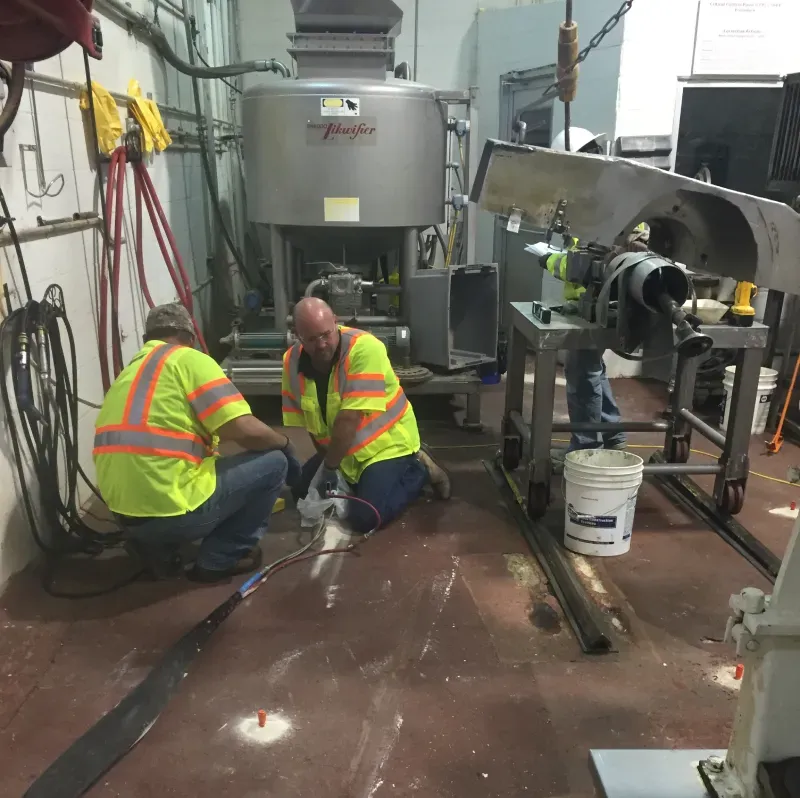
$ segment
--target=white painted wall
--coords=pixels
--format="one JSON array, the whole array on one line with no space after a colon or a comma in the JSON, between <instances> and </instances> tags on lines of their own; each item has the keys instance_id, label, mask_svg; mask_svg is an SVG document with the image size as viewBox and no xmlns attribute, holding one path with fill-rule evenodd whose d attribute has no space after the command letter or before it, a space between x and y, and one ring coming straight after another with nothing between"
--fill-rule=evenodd
<instances>
[{"instance_id":1,"label":"white painted wall","mask_svg":"<svg viewBox=\"0 0 800 798\"><path fill-rule=\"evenodd\" d=\"M58 174L64 175L64 190L57 196L37 200L25 195L18 145L33 143L31 107L27 89L19 114L5 140L0 182L19 229L35 226L38 214L46 218L66 217L77 211L97 211L95 167L87 144L88 118L80 111L76 91L35 87L45 172L48 180ZM22 245L34 297L39 300L50 282L60 282L65 292L66 307L76 336L81 396L98 404L102 399L97 347L96 318L97 233L87 232ZM193 285L200 285L208 277L206 255L213 242L207 241L200 160L196 147L174 147L149 159L148 168L176 238ZM154 100L192 112L190 80L164 64L146 42L132 37L116 18L105 14L102 2L95 3L105 39L105 59L92 62L93 79L112 91L126 93L129 78L137 78L144 93L152 92ZM19 497L5 423L0 434L0 584L27 563L35 553ZM124 357L129 359L140 347L145 309L134 280L135 269L132 246L133 216L130 203L127 208L123 262L122 296L120 310ZM229 0L212 4L198 3L202 13L199 23L203 40L215 39L209 58L216 59L232 53L223 36L228 29ZM148 222L145 226L145 260L151 291L156 302L173 301L176 297ZM75 44L59 56L35 65L36 72L78 82L85 81L82 51ZM220 192L225 202L238 206L238 163L233 150L217 156ZM8 281L15 304L24 298L18 263L11 247L0 251L1 282ZM79 438L81 461L88 474L92 474L91 452L95 411L82 405ZM162 2L159 13L160 23L178 54L187 58L183 25ZM227 87L215 82L215 117L232 119ZM195 128L191 115L163 112L167 128L192 133ZM197 293L202 316L206 317L212 288L208 285ZM152 0L131 0L132 8L153 18ZM29 186L37 184L32 154L28 153L26 163ZM130 171L126 203L132 202ZM120 107L123 124L128 111Z\"/></svg>"},{"instance_id":2,"label":"white painted wall","mask_svg":"<svg viewBox=\"0 0 800 798\"><path fill-rule=\"evenodd\" d=\"M668 135L672 133L675 106L679 83L678 79L691 76L699 0L637 0L625 18L619 84L616 136L651 135ZM796 37L796 22L786 19L786 45L781 48L786 54L784 65L785 71L800 71L800 50L789 45L789 37ZM748 65L753 73L768 74L775 71L771 58L769 65L754 63ZM789 4L796 17L800 18L800 3Z\"/></svg>"}]
</instances>

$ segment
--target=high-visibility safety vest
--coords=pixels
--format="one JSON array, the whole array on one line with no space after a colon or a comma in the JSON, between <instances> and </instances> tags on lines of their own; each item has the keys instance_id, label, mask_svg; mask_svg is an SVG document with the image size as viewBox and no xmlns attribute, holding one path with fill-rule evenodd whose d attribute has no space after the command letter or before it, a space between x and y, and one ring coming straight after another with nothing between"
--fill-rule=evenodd
<instances>
[{"instance_id":1,"label":"high-visibility safety vest","mask_svg":"<svg viewBox=\"0 0 800 798\"><path fill-rule=\"evenodd\" d=\"M342 410L362 411L363 416L352 445L339 467L348 483L355 484L367 466L385 460L414 454L420 449L420 439L414 412L393 370L383 343L367 332L340 326L341 341L338 362L333 364L328 384L326 413L324 418L318 399L316 381L305 377L300 368L301 344L297 343L284 353L282 386L282 408L284 426L305 427L317 443L323 447L328 445L336 416Z\"/></svg>"},{"instance_id":2,"label":"high-visibility safety vest","mask_svg":"<svg viewBox=\"0 0 800 798\"><path fill-rule=\"evenodd\" d=\"M115 513L138 517L162 517L182 515L197 508L213 494L216 486L215 461L218 441L215 432L228 421L251 412L248 404L212 358L190 347L172 345L159 341L149 341L112 384L97 418L93 451L99 490L108 507Z\"/></svg>"}]
</instances>

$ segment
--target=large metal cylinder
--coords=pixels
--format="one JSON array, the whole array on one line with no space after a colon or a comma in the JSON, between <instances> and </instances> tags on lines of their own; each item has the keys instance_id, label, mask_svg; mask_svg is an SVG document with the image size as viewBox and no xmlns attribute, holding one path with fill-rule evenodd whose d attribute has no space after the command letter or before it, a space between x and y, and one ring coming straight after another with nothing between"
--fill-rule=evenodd
<instances>
[{"instance_id":1,"label":"large metal cylinder","mask_svg":"<svg viewBox=\"0 0 800 798\"><path fill-rule=\"evenodd\" d=\"M254 222L281 226L288 240L315 259L325 257L336 262L364 262L403 245L403 229L425 228L445 221L447 107L433 88L404 80L314 79L263 84L245 91L242 107L249 219Z\"/></svg>"}]
</instances>

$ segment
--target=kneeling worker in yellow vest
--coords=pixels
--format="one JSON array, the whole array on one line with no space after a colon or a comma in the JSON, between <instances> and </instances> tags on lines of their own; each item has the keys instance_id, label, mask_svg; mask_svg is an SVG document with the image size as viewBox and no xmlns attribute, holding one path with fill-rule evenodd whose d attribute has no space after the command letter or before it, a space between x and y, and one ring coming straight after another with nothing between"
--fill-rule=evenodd
<instances>
[{"instance_id":1,"label":"kneeling worker in yellow vest","mask_svg":"<svg viewBox=\"0 0 800 798\"><path fill-rule=\"evenodd\" d=\"M305 298L294 308L294 325L299 340L284 356L282 395L284 425L303 427L309 432L317 452L303 467L301 479L293 490L296 499L305 497L314 478L322 468L319 485L336 487L340 471L358 501L350 502L348 522L355 531L363 534L389 523L420 495L429 482L438 498L450 498L449 478L427 453L420 450L420 439L414 412L393 370L384 344L367 332L338 325L332 309L319 298Z\"/></svg>"},{"instance_id":2,"label":"kneeling worker in yellow vest","mask_svg":"<svg viewBox=\"0 0 800 798\"><path fill-rule=\"evenodd\" d=\"M172 304L152 308L147 319L144 346L111 386L97 419L93 452L101 495L128 535L130 544L154 573L165 576L167 565L183 541L202 540L195 565L186 575L195 581L214 582L258 568L262 559L258 543L266 530L273 506L285 482L291 485L300 477L300 466L289 440L254 417L246 401L213 359L193 348L195 338L191 317L182 305ZM235 442L248 451L220 459L215 451L219 442Z\"/></svg>"}]
</instances>

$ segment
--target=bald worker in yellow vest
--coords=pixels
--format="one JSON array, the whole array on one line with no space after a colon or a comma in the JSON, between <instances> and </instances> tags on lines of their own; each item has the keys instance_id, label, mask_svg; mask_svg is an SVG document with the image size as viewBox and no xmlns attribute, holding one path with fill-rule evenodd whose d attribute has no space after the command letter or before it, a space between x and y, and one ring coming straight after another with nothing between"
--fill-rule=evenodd
<instances>
[{"instance_id":1,"label":"bald worker in yellow vest","mask_svg":"<svg viewBox=\"0 0 800 798\"><path fill-rule=\"evenodd\" d=\"M284 356L282 388L283 425L306 428L318 453L303 466L303 475L294 491L295 499L304 498L316 476L320 485L336 487L340 472L358 500L350 503L348 521L355 532L366 533L389 523L420 495L425 485L429 482L438 498L450 498L450 483L446 474L422 448L414 412L393 370L384 344L368 332L339 325L331 308L319 298L305 298L294 308L294 323L298 341Z\"/></svg>"},{"instance_id":2,"label":"bald worker in yellow vest","mask_svg":"<svg viewBox=\"0 0 800 798\"><path fill-rule=\"evenodd\" d=\"M127 533L129 545L155 576L173 575L176 570L175 553L183 541L202 540L195 565L186 575L194 581L215 582L258 568L261 563L260 538L265 533L274 503L285 482L293 485L300 476L300 466L288 438L254 418L248 404L212 358L194 348L195 334L191 317L183 305L171 304L153 308L148 314L144 346L112 384L97 418L93 451L100 494ZM246 452L222 458L216 453L219 442L235 442Z\"/></svg>"}]
</instances>

